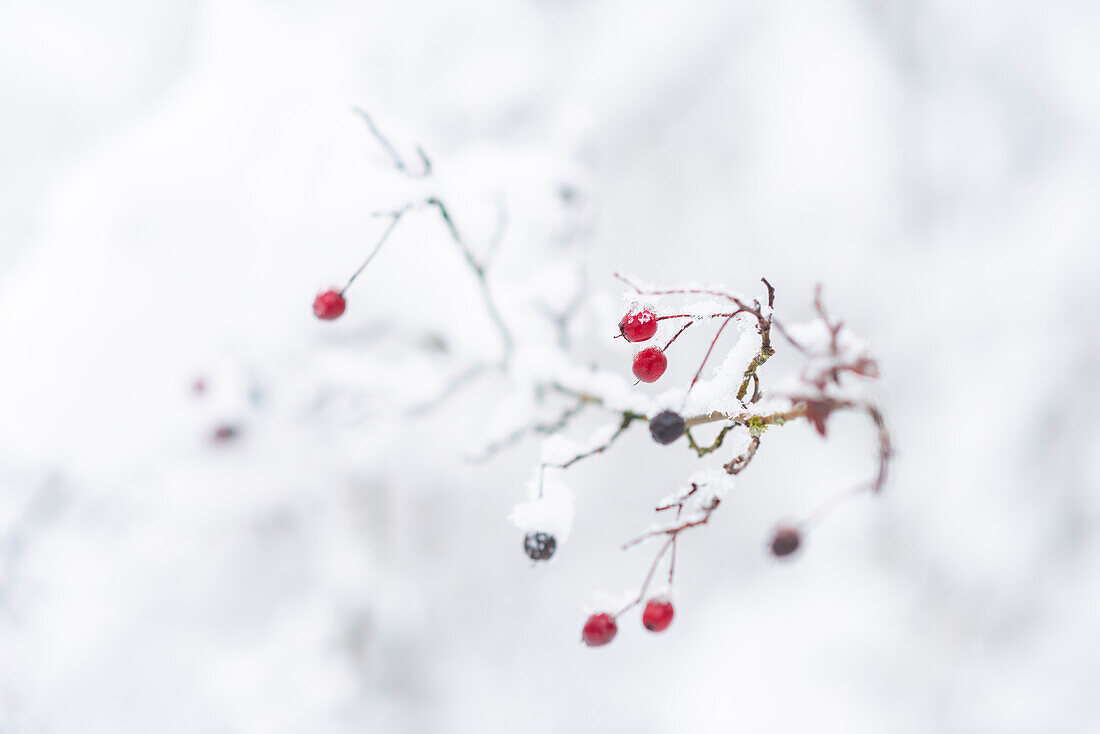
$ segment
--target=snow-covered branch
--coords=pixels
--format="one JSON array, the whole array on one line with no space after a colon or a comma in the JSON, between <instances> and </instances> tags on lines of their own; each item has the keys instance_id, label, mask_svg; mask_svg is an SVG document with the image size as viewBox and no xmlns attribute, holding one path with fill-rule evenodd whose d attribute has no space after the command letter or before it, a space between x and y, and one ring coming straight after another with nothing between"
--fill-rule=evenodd
<instances>
[{"instance_id":1,"label":"snow-covered branch","mask_svg":"<svg viewBox=\"0 0 1100 734\"><path fill-rule=\"evenodd\" d=\"M656 445L682 444L700 461L727 451L719 464L701 471L654 509L658 514L675 510L674 519L657 523L623 547L629 548L655 538L664 539L635 600L619 611L591 615L581 637L591 646L606 644L615 636L617 618L644 600L662 560L669 558L668 593L650 599L642 618L648 630L661 631L671 622L676 547L682 532L708 524L736 476L748 468L764 444L767 431L800 421L811 425L824 439L831 416L842 411L864 413L877 429L877 463L872 479L837 495L802 521L779 526L769 543L775 557L793 556L803 545L806 533L842 502L858 495L882 491L893 449L885 418L870 392L881 371L865 342L826 311L820 285L813 299L815 318L805 323L785 323L775 319L776 288L764 277L761 298L747 296L720 285L691 284L677 285L646 284L633 277L614 274L627 287L626 306L617 338L644 346L633 355L633 382L618 370L601 369L570 353L564 325L585 307L583 287L558 317L558 337L534 342L509 321L516 315L502 310L487 276L487 262L479 260L460 233L442 196L435 195L384 213L392 222L343 290L319 294L314 310L321 319L339 318L345 311L345 293L405 215L422 208L436 211L479 287L483 307L501 341L501 360L467 369L460 383L448 387L439 401L470 380L490 372L499 374L510 393L526 394L530 408L486 444L476 459L485 460L533 435L543 438L542 456L528 483L528 498L516 506L511 519L524 533L524 549L533 562L547 562L561 552L570 531L574 509L565 474L577 463L607 453L632 426L645 422ZM651 396L638 385L662 380L671 353L683 347L679 337L689 329L709 328L714 332L688 384ZM798 371L781 379L765 381L760 372L777 350L771 334L773 326L803 361ZM417 147L423 168L414 172L365 112L359 112L397 170L411 176L428 177L434 172L429 157ZM586 412L602 413L607 419L603 426L581 442L566 438L575 419ZM719 363L706 373L727 329L739 334ZM701 443L692 430L708 424L721 424L710 443ZM671 332L657 342L655 336L666 321Z\"/></svg>"}]
</instances>

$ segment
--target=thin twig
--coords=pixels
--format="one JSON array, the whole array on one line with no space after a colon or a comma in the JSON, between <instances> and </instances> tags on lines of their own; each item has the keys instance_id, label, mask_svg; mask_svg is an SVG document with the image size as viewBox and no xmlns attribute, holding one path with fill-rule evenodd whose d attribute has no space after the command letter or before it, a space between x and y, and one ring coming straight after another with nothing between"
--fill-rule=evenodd
<instances>
[{"instance_id":1,"label":"thin twig","mask_svg":"<svg viewBox=\"0 0 1100 734\"><path fill-rule=\"evenodd\" d=\"M578 401L577 403L564 411L556 420L522 427L518 428L502 438L490 444L483 449L481 455L470 459L473 463L483 463L497 453L514 445L528 435L539 435L548 436L564 430L570 420L581 412L589 403Z\"/></svg>"},{"instance_id":2,"label":"thin twig","mask_svg":"<svg viewBox=\"0 0 1100 734\"><path fill-rule=\"evenodd\" d=\"M667 350L676 339L689 327L695 322L693 321L688 321L678 330L666 344L662 349L662 352Z\"/></svg>"},{"instance_id":3,"label":"thin twig","mask_svg":"<svg viewBox=\"0 0 1100 734\"><path fill-rule=\"evenodd\" d=\"M664 535L675 536L681 532L690 528L700 526L708 523L711 516L720 504L720 500L716 497L711 504L701 509L703 514L692 519L670 527L660 528L646 532L623 545L624 550L628 549L651 538Z\"/></svg>"},{"instance_id":4,"label":"thin twig","mask_svg":"<svg viewBox=\"0 0 1100 734\"><path fill-rule=\"evenodd\" d=\"M489 365L484 363L476 363L453 376L435 396L409 408L408 413L410 417L421 417L439 408L445 400L452 397L463 388L471 384L478 378L489 371Z\"/></svg>"},{"instance_id":5,"label":"thin twig","mask_svg":"<svg viewBox=\"0 0 1100 734\"><path fill-rule=\"evenodd\" d=\"M735 427L738 423L732 423L722 428L714 439L713 443L708 446L702 446L697 443L689 428L685 430L685 434L689 443L689 447L696 451L699 458L709 454L720 448L727 433Z\"/></svg>"},{"instance_id":6,"label":"thin twig","mask_svg":"<svg viewBox=\"0 0 1100 734\"><path fill-rule=\"evenodd\" d=\"M403 215L408 211L411 205L407 204L396 211L381 213L387 216L391 217L391 221L367 257L359 267L353 274L340 292L341 297L355 280L377 254L390 235L393 231Z\"/></svg>"},{"instance_id":7,"label":"thin twig","mask_svg":"<svg viewBox=\"0 0 1100 734\"><path fill-rule=\"evenodd\" d=\"M507 369L514 350L514 340L508 328L501 315L487 281L485 266L477 260L457 230L447 208L439 199L432 197L427 200L426 204L437 208L453 240L459 248L465 260L477 279L484 304L489 315L497 329L503 344L503 355L501 361L501 369Z\"/></svg>"},{"instance_id":8,"label":"thin twig","mask_svg":"<svg viewBox=\"0 0 1100 734\"><path fill-rule=\"evenodd\" d=\"M614 615L619 616L642 602L655 574L661 560L670 549L674 547L675 537L673 534L657 554L650 567L637 597Z\"/></svg>"},{"instance_id":9,"label":"thin twig","mask_svg":"<svg viewBox=\"0 0 1100 734\"><path fill-rule=\"evenodd\" d=\"M751 462L760 446L760 440L759 436L752 436L750 440L750 444L746 451L727 462L723 467L728 474L735 475L739 473Z\"/></svg>"},{"instance_id":10,"label":"thin twig","mask_svg":"<svg viewBox=\"0 0 1100 734\"><path fill-rule=\"evenodd\" d=\"M374 122L371 116L363 108L353 107L354 111L363 119L371 133L391 158L394 166L397 170L412 177L428 177L432 171L431 163L425 151L418 145L416 150L422 164L422 171L418 172L411 171L403 158L389 140L381 131Z\"/></svg>"},{"instance_id":11,"label":"thin twig","mask_svg":"<svg viewBox=\"0 0 1100 734\"><path fill-rule=\"evenodd\" d=\"M563 463L555 463L549 462L542 465L544 467L549 467L565 469L582 460L604 452L626 431L633 421L640 419L642 417L632 413L625 413L621 422L617 429L605 443L599 446L581 453Z\"/></svg>"},{"instance_id":12,"label":"thin twig","mask_svg":"<svg viewBox=\"0 0 1100 734\"><path fill-rule=\"evenodd\" d=\"M733 319L732 315L723 321L709 347L697 371L690 384L687 392L690 392L699 379L707 361L713 350L722 332L728 323Z\"/></svg>"},{"instance_id":13,"label":"thin twig","mask_svg":"<svg viewBox=\"0 0 1100 734\"><path fill-rule=\"evenodd\" d=\"M585 459L604 452L625 432L633 421L642 419L642 416L628 412L623 414L622 421L616 430L604 444L583 452L562 463L545 462L540 465L539 497L543 497L543 478L547 468L567 469L574 464Z\"/></svg>"}]
</instances>

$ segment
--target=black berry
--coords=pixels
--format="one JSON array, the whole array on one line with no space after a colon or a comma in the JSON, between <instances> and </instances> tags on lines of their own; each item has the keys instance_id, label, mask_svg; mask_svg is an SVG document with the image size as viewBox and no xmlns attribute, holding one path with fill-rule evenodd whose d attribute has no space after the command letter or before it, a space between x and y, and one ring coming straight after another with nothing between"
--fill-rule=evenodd
<instances>
[{"instance_id":1,"label":"black berry","mask_svg":"<svg viewBox=\"0 0 1100 734\"><path fill-rule=\"evenodd\" d=\"M526 534L524 541L524 549L527 555L534 561L542 561L549 560L553 555L556 549L556 539L551 534L540 532Z\"/></svg>"},{"instance_id":2,"label":"black berry","mask_svg":"<svg viewBox=\"0 0 1100 734\"><path fill-rule=\"evenodd\" d=\"M774 556L779 557L783 557L788 556L796 552L800 546L801 541L800 534L796 529L788 527L783 527L776 530L771 543L771 551Z\"/></svg>"},{"instance_id":3,"label":"black berry","mask_svg":"<svg viewBox=\"0 0 1100 734\"><path fill-rule=\"evenodd\" d=\"M671 444L684 434L686 427L685 419L679 414L670 410L666 410L657 414L650 422L649 428L651 435L656 442L665 445Z\"/></svg>"}]
</instances>

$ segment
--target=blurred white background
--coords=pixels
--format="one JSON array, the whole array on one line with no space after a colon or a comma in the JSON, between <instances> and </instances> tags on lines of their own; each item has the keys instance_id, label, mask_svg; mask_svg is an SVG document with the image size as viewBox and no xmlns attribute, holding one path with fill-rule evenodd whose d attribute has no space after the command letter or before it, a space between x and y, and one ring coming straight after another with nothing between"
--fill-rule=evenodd
<instances>
[{"instance_id":1,"label":"blurred white background","mask_svg":"<svg viewBox=\"0 0 1100 734\"><path fill-rule=\"evenodd\" d=\"M228 0L224 2L5 0L0 10L0 733L77 732L889 732L1030 733L1100 729L1100 423L1100 206L1100 6L1087 0L714 2ZM343 320L321 324L309 312L316 291L346 280L382 227L369 212L396 206L425 190L395 174L351 107L363 105L407 152L419 141L431 154L450 208L472 241L487 241L503 199L510 221L492 277L512 315L564 302L577 267L586 276L592 303L576 323L577 353L612 369L626 358L611 338L620 314L615 269L653 281L708 280L749 292L764 274L778 287L778 313L808 317L813 283L823 281L830 305L880 354L899 455L885 495L849 504L815 535L796 564L776 564L763 551L770 528L872 470L871 432L857 417L837 419L827 444L802 425L775 433L712 523L680 544L676 623L660 637L627 622L612 646L590 651L576 641L592 592L635 589L652 555L617 549L648 522L652 503L701 464L685 451L657 452L643 430L570 474L580 500L572 539L551 565L532 569L507 518L537 457L531 442L482 467L465 462L506 388L484 380L423 419L404 418L404 406L433 395L457 367L497 347L458 255L433 217L410 218L353 290ZM209 433L229 421L240 439L213 446ZM686 379L695 365L673 364L671 378Z\"/></svg>"}]
</instances>

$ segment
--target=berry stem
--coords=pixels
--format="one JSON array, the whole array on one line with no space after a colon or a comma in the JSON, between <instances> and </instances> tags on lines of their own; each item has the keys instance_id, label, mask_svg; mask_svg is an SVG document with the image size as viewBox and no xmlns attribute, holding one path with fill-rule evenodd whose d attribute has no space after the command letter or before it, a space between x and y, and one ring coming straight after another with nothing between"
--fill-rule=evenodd
<instances>
[{"instance_id":1,"label":"berry stem","mask_svg":"<svg viewBox=\"0 0 1100 734\"><path fill-rule=\"evenodd\" d=\"M661 560L670 549L674 547L675 536L671 536L657 554L649 569L641 587L638 596L614 615L616 617L620 616L642 602L651 583Z\"/></svg>"},{"instance_id":2,"label":"berry stem","mask_svg":"<svg viewBox=\"0 0 1100 734\"><path fill-rule=\"evenodd\" d=\"M662 352L667 350L676 339L689 327L695 322L693 321L688 321L678 330L666 344L662 349Z\"/></svg>"},{"instance_id":3,"label":"berry stem","mask_svg":"<svg viewBox=\"0 0 1100 734\"><path fill-rule=\"evenodd\" d=\"M676 535L672 536L671 545L669 569L668 580L668 585L670 592L673 586L674 578L677 544L676 546L677 537Z\"/></svg>"},{"instance_id":4,"label":"berry stem","mask_svg":"<svg viewBox=\"0 0 1100 734\"><path fill-rule=\"evenodd\" d=\"M734 314L725 319L717 331L698 369L690 384L687 392L690 392L701 376L702 371L718 340L721 334L724 329L736 314Z\"/></svg>"},{"instance_id":5,"label":"berry stem","mask_svg":"<svg viewBox=\"0 0 1100 734\"><path fill-rule=\"evenodd\" d=\"M391 221L370 253L360 266L349 279L347 283L340 292L341 297L377 254L395 228L402 217L409 209L411 205L407 204L396 211L383 213L390 217Z\"/></svg>"},{"instance_id":6,"label":"berry stem","mask_svg":"<svg viewBox=\"0 0 1100 734\"><path fill-rule=\"evenodd\" d=\"M857 496L869 489L869 484L862 484L847 488L834 494L823 502L797 526L801 529L807 530L822 521L837 508L848 500Z\"/></svg>"}]
</instances>

